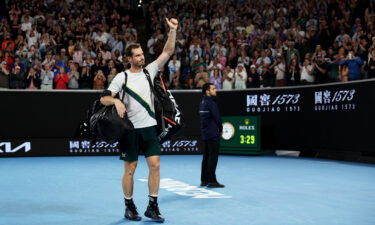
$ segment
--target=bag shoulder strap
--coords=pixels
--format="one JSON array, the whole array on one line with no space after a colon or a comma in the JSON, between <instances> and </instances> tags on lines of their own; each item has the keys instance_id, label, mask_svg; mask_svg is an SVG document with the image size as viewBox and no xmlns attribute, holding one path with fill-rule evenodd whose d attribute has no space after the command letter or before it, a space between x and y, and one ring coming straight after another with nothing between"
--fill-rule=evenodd
<instances>
[{"instance_id":1,"label":"bag shoulder strap","mask_svg":"<svg viewBox=\"0 0 375 225\"><path fill-rule=\"evenodd\" d=\"M128 76L128 75L124 70L125 78L125 82L123 86L123 92L121 100L123 103L125 95L126 91Z\"/></svg>"},{"instance_id":2,"label":"bag shoulder strap","mask_svg":"<svg viewBox=\"0 0 375 225\"><path fill-rule=\"evenodd\" d=\"M152 83L150 75L147 69L143 68L143 72L144 72L149 83L150 89L154 96L154 97L157 101L159 100L156 94L156 92L154 88L153 83Z\"/></svg>"}]
</instances>

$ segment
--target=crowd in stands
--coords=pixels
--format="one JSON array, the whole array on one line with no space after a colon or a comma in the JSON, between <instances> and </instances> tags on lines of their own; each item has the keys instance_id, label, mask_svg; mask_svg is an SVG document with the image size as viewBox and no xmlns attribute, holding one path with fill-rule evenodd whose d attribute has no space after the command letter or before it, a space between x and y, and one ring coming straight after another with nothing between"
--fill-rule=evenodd
<instances>
[{"instance_id":1,"label":"crowd in stands","mask_svg":"<svg viewBox=\"0 0 375 225\"><path fill-rule=\"evenodd\" d=\"M169 63L167 69L163 71L169 79L171 88L200 88L204 83L209 81L215 84L217 89L238 89L312 84L348 81L375 77L375 1L362 0L272 0L256 1L252 0L208 1L160 1L151 2L147 7L148 19L148 27L152 35L147 44L151 58L160 54L165 38L165 27L163 23L165 17L175 17L179 19L180 25L178 32L176 55Z\"/></svg>"},{"instance_id":2,"label":"crowd in stands","mask_svg":"<svg viewBox=\"0 0 375 225\"><path fill-rule=\"evenodd\" d=\"M122 1L72 0L48 0L44 1L33 0L31 1L7 1L5 15L1 15L0 30L0 40L1 46L0 57L1 61L0 76L0 88L23 89L42 89L46 90L57 89L105 89L117 73L124 70L127 65L123 56L126 47L137 41L137 32L130 18L135 15L130 4Z\"/></svg>"},{"instance_id":3,"label":"crowd in stands","mask_svg":"<svg viewBox=\"0 0 375 225\"><path fill-rule=\"evenodd\" d=\"M139 34L145 36L144 50L149 61L154 60L162 51L168 34L165 18L177 18L179 22L175 53L167 65L160 72L171 89L186 89L201 88L204 83L213 82L217 89L238 89L312 84L317 83L342 82L375 77L375 2L366 0L265 0L261 1L247 0L209 0L205 1L191 0L167 0L143 1L143 14L133 5L134 1L60 0L7 1L6 8L1 14L0 29L0 88L25 89L105 89L116 75L128 66L124 53L127 46L140 40ZM138 34L138 28L134 26L134 19L143 20L149 33Z\"/></svg>"}]
</instances>

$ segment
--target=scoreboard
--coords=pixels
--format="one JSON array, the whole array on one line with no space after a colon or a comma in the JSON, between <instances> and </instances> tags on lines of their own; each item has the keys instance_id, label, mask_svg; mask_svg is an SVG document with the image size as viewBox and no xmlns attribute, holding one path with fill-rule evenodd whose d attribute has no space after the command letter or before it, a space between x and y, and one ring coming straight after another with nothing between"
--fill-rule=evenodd
<instances>
[{"instance_id":1,"label":"scoreboard","mask_svg":"<svg viewBox=\"0 0 375 225\"><path fill-rule=\"evenodd\" d=\"M226 116L222 117L223 127L223 131L220 142L220 153L245 154L262 154L260 147L260 116Z\"/></svg>"}]
</instances>

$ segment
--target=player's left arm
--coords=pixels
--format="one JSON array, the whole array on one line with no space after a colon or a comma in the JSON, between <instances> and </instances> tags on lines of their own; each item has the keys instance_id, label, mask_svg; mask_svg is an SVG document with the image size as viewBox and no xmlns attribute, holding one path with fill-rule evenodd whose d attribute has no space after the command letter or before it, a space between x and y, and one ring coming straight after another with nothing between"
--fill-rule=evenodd
<instances>
[{"instance_id":1,"label":"player's left arm","mask_svg":"<svg viewBox=\"0 0 375 225\"><path fill-rule=\"evenodd\" d=\"M174 50L175 52L176 33L178 25L178 23L177 19L172 18L168 20L166 17L166 21L170 29L168 36L168 38L161 54L156 60L157 63L159 68L162 68L169 59L172 54L173 56Z\"/></svg>"}]
</instances>

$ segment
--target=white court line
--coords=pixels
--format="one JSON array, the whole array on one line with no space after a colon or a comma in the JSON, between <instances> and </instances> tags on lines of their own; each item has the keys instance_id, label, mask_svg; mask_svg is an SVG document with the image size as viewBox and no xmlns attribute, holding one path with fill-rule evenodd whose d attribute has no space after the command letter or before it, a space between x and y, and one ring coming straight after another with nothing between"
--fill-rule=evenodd
<instances>
[{"instance_id":1,"label":"white court line","mask_svg":"<svg viewBox=\"0 0 375 225\"><path fill-rule=\"evenodd\" d=\"M195 186L187 184L183 182L171 179L172 178L164 178L160 180L160 188L165 189L176 194L184 196L189 196L193 198L232 198L232 196L230 196L213 191ZM145 179L137 179L142 182L146 182L149 180Z\"/></svg>"}]
</instances>

